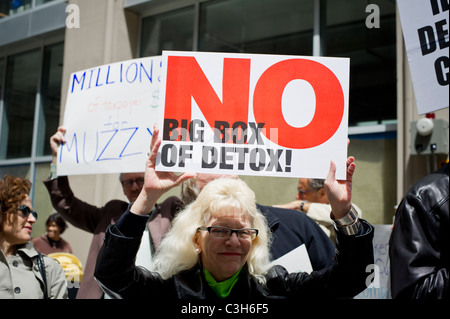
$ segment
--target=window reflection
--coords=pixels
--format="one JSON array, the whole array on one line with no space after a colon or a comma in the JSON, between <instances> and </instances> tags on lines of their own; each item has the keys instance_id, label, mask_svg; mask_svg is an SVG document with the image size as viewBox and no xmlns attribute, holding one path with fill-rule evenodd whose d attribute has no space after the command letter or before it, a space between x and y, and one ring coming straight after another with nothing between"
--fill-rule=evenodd
<instances>
[{"instance_id":1,"label":"window reflection","mask_svg":"<svg viewBox=\"0 0 450 319\"><path fill-rule=\"evenodd\" d=\"M380 9L380 28L367 28L366 23L367 14L365 10L368 3L358 0L334 0L327 1L326 14L326 29L323 35L325 46L323 50L325 56L350 57L350 71L349 122L351 126L363 123L378 124L397 118L396 111L396 53L395 18L395 3L387 0L370 1L372 3L378 5Z\"/></svg>"},{"instance_id":2,"label":"window reflection","mask_svg":"<svg viewBox=\"0 0 450 319\"><path fill-rule=\"evenodd\" d=\"M31 0L0 0L0 18L2 18L10 16L19 13L23 12L32 8L33 6L33 1ZM51 2L56 0L35 0L35 6L37 6Z\"/></svg>"},{"instance_id":3,"label":"window reflection","mask_svg":"<svg viewBox=\"0 0 450 319\"><path fill-rule=\"evenodd\" d=\"M149 56L161 55L163 50L178 50L189 51L193 49L194 7L185 8L158 15L153 16L143 19L142 25L141 54L142 57Z\"/></svg>"},{"instance_id":4,"label":"window reflection","mask_svg":"<svg viewBox=\"0 0 450 319\"><path fill-rule=\"evenodd\" d=\"M1 1L0 2L0 17L5 17L19 13L23 12L30 9L32 6L32 0L3 0Z\"/></svg>"},{"instance_id":5,"label":"window reflection","mask_svg":"<svg viewBox=\"0 0 450 319\"><path fill-rule=\"evenodd\" d=\"M38 80L40 68L40 50L37 49L8 57L7 61L6 82L4 96L4 111L1 136L1 144L6 143L6 150L2 148L1 158L21 158L31 156L31 149L33 133L34 113L36 102L36 96Z\"/></svg>"},{"instance_id":6,"label":"window reflection","mask_svg":"<svg viewBox=\"0 0 450 319\"><path fill-rule=\"evenodd\" d=\"M45 47L41 91L41 102L40 113L37 137L37 146L36 150L37 156L47 155L51 155L51 150L48 142L50 138L56 131L59 123L61 92L61 85L63 62L63 54L64 46L62 42L57 44Z\"/></svg>"},{"instance_id":7,"label":"window reflection","mask_svg":"<svg viewBox=\"0 0 450 319\"><path fill-rule=\"evenodd\" d=\"M270 0L229 0L227 1L211 1L201 4L199 40L199 50L206 51L262 53L312 55L313 13L313 1L281 0L276 1Z\"/></svg>"}]
</instances>

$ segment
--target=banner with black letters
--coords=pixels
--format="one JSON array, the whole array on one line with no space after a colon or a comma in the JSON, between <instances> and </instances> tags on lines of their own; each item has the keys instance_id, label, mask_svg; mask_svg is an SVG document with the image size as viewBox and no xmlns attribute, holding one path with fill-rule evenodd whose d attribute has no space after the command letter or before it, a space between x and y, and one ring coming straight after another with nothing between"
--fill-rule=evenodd
<instances>
[{"instance_id":1,"label":"banner with black letters","mask_svg":"<svg viewBox=\"0 0 450 319\"><path fill-rule=\"evenodd\" d=\"M449 0L397 0L399 12L403 33L413 84L416 101L419 114L424 114L448 107L449 105L449 70L450 66L449 57Z\"/></svg>"}]
</instances>

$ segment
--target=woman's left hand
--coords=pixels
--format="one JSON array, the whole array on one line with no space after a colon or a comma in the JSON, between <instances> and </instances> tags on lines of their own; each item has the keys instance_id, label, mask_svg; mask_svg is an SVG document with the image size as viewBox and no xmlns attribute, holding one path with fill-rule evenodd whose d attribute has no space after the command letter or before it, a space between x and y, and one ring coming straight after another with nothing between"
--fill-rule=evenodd
<instances>
[{"instance_id":1,"label":"woman's left hand","mask_svg":"<svg viewBox=\"0 0 450 319\"><path fill-rule=\"evenodd\" d=\"M330 204L332 208L332 212L334 219L339 219L343 217L348 214L351 208L352 184L352 177L356 167L354 157L348 157L346 164L346 180L336 180L335 175L336 169L336 165L332 160L330 164L330 169L327 177L324 184L328 199Z\"/></svg>"}]
</instances>

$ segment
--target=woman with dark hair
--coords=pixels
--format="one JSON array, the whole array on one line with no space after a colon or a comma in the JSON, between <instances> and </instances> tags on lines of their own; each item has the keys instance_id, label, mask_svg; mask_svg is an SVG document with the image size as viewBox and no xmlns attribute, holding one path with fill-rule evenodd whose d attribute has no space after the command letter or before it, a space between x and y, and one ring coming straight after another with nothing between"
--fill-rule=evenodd
<instances>
[{"instance_id":1,"label":"woman with dark hair","mask_svg":"<svg viewBox=\"0 0 450 319\"><path fill-rule=\"evenodd\" d=\"M67 284L64 272L61 266L53 259L38 253L30 242L33 224L37 221L37 213L33 210L31 200L29 196L32 184L29 180L6 175L0 182L0 299L42 299L47 298L54 299L67 298Z\"/></svg>"},{"instance_id":2,"label":"woman with dark hair","mask_svg":"<svg viewBox=\"0 0 450 319\"><path fill-rule=\"evenodd\" d=\"M64 252L74 254L70 243L63 239L61 236L67 227L66 223L62 216L57 213L52 213L48 218L46 222L46 227L47 233L39 237L33 239L32 242L34 246L37 251L47 255L57 252Z\"/></svg>"}]
</instances>

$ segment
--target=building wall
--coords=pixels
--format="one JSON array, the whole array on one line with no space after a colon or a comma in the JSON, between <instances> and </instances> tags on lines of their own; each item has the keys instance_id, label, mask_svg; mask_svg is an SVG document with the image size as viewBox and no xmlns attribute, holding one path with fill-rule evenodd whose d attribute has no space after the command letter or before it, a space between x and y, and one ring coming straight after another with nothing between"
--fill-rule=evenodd
<instances>
[{"instance_id":1,"label":"building wall","mask_svg":"<svg viewBox=\"0 0 450 319\"><path fill-rule=\"evenodd\" d=\"M80 28L66 28L65 41L64 66L62 85L61 101L65 101L67 96L67 90L71 73L96 66L135 58L139 22L139 18L136 14L123 10L123 1L98 0L94 1L74 0L68 3L77 5L80 9ZM111 199L118 199L127 200L123 194L118 174L107 174L103 175L86 175L69 177L70 184L77 197L96 206L101 206ZM75 255L85 264L92 235L74 227L69 227L64 236L73 246ZM64 102L61 106L61 122L63 124Z\"/></svg>"}]
</instances>

